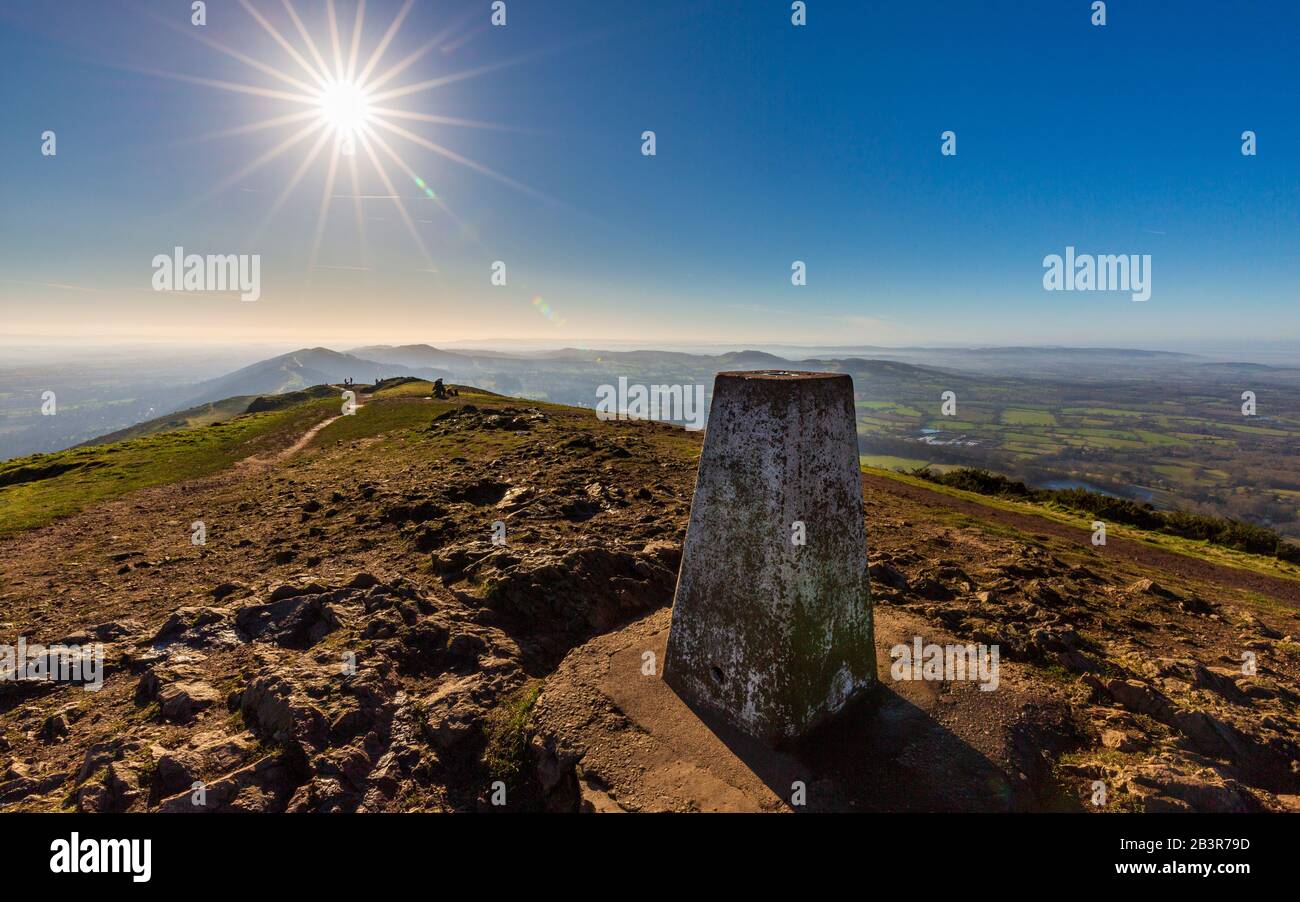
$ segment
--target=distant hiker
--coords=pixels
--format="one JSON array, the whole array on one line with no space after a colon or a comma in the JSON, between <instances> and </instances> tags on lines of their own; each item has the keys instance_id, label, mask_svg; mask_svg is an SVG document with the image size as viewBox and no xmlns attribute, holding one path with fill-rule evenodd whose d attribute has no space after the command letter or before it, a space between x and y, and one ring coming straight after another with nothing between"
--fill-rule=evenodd
<instances>
[{"instance_id":1,"label":"distant hiker","mask_svg":"<svg viewBox=\"0 0 1300 902\"><path fill-rule=\"evenodd\" d=\"M435 380L433 388L434 397L440 399L445 399L449 396L446 387L444 386L443 379L440 378Z\"/></svg>"}]
</instances>

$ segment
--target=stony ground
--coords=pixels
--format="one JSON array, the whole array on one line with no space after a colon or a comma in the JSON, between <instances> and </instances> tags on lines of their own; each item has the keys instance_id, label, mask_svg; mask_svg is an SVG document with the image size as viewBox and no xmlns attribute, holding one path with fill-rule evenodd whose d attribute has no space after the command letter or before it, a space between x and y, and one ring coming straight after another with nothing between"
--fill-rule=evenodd
<instances>
[{"instance_id":1,"label":"stony ground","mask_svg":"<svg viewBox=\"0 0 1300 902\"><path fill-rule=\"evenodd\" d=\"M721 729L707 730L638 666L666 629L693 482L698 436L656 424L598 423L591 413L469 392L442 402L411 385L375 393L358 412L221 475L142 491L0 542L0 633L5 642L105 644L107 677L100 692L43 681L0 683L0 805L7 810L166 811L429 811L505 809L600 810L788 809L791 775L809 785L808 809L1282 810L1298 807L1300 622L1287 587L1217 565L1175 566L1159 556L1113 553L1034 517L983 516L968 502L883 479L867 479L864 497L883 671L880 689L802 747L776 752L748 747ZM969 684L890 684L887 645L917 635L929 641L998 643L1005 667L1000 691L983 694ZM191 545L191 523L202 520L208 543ZM1105 805L1093 805L1097 783L1105 785Z\"/></svg>"}]
</instances>

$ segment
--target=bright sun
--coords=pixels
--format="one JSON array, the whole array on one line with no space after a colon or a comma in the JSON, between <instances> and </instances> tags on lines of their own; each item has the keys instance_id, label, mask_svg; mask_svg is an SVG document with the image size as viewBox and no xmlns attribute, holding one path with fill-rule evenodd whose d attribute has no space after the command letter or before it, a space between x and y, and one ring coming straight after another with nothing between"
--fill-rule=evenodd
<instances>
[{"instance_id":1,"label":"bright sun","mask_svg":"<svg viewBox=\"0 0 1300 902\"><path fill-rule=\"evenodd\" d=\"M355 0L356 14L350 29L340 29L334 0L325 3L329 42L318 42L295 8L295 0L280 1L301 42L300 48L247 0L239 1L272 40L286 51L290 73L179 26L180 32L276 80L276 86L220 81L181 73L155 72L160 76L292 104L294 111L205 135L206 141L293 124L293 133L211 187L205 196L212 197L231 188L278 157L312 139L299 166L285 183L256 233L260 235L331 142L308 267L315 270L333 198L352 196L364 269L366 250L363 199L373 196L391 199L429 273L438 271L407 203L410 199L389 174L392 165L421 192L415 201L430 200L449 216L453 215L445 202L390 143L389 134L541 200L552 201L539 192L398 124L402 120L468 128L504 128L496 124L394 107L391 102L524 61L527 57L402 84L397 77L435 48L445 47L451 30L444 30L400 61L381 69L386 53L416 0L405 0L368 56L361 53L367 0ZM364 195L360 177L372 173L383 185L382 195ZM336 181L342 171L351 177L351 195L335 195Z\"/></svg>"},{"instance_id":2,"label":"bright sun","mask_svg":"<svg viewBox=\"0 0 1300 902\"><path fill-rule=\"evenodd\" d=\"M318 100L323 121L341 136L355 135L370 119L370 99L367 93L357 84L345 80L328 83L319 93Z\"/></svg>"}]
</instances>

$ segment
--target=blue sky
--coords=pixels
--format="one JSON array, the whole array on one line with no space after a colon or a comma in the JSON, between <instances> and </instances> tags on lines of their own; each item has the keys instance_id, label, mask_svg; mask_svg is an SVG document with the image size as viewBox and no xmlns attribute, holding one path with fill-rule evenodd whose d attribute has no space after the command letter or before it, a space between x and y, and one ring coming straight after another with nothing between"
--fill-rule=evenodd
<instances>
[{"instance_id":1,"label":"blue sky","mask_svg":"<svg viewBox=\"0 0 1300 902\"><path fill-rule=\"evenodd\" d=\"M189 25L189 4L67 1L56 6L0 0L1 104L7 113L0 134L0 288L12 337L48 340L139 339L281 340L301 344L513 338L563 343L795 342L837 344L1092 344L1154 347L1178 342L1300 340L1300 186L1297 182L1300 6L1291 3L1109 2L1106 27L1091 26L1088 0L868 3L810 0L807 27L791 27L788 2L665 3L507 0L508 26L488 27L488 2L415 2L376 71L402 60L441 31L446 37L384 88L481 69L485 72L386 102L405 111L491 122L510 131L405 120L401 126L532 189L526 193L386 131L380 134L447 206L441 209L391 163L390 174L438 272L430 272L383 185L359 153L367 249L361 247L352 198L332 198L315 271L309 265L330 151L319 156L261 234L256 231L311 145L308 140L210 199L205 192L291 134L296 125L197 143L196 136L303 109L301 105L148 74L141 69L293 91L183 32L198 33L302 80L307 76L236 0L209 0L207 27ZM262 299L152 292L151 258L179 244L194 253L259 253L262 259ZM1152 255L1152 300L1135 305L1127 293L1044 292L1042 258L1070 245L1085 253ZM369 0L359 53L366 58L402 5L400 0ZM329 34L324 0L293 0L327 58ZM280 0L249 0L308 59ZM355 0L336 2L345 54L356 12ZM57 131L58 156L40 156L40 133ZM508 286L488 284L493 260L507 262ZM790 263L807 262L808 285L790 285ZM940 155L940 132L957 133L957 156ZM1242 156L1240 134L1258 133L1258 156ZM640 155L643 130L657 132L657 156Z\"/></svg>"}]
</instances>

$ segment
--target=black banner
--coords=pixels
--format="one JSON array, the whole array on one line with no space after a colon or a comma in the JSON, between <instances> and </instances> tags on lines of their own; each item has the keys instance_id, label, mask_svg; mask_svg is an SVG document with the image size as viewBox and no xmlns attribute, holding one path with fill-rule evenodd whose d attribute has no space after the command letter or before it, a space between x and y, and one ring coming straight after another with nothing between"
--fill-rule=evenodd
<instances>
[{"instance_id":1,"label":"black banner","mask_svg":"<svg viewBox=\"0 0 1300 902\"><path fill-rule=\"evenodd\" d=\"M408 880L446 887L449 882L482 881L494 892L517 881L522 888L538 887L557 878L598 887L606 880L660 881L683 869L707 871L710 882L746 884L756 873L807 880L814 866L820 880L839 873L852 881L923 880L928 887L991 877L1051 881L1036 885L1082 887L1119 883L1155 891L1198 884L1226 892L1256 878L1277 880L1294 869L1288 820L1280 816L1132 816L904 814L892 815L700 815L558 816L505 814L476 816L417 815L269 816L7 815L0 819L0 848L12 886L106 887L129 895L152 890L233 887L372 891Z\"/></svg>"}]
</instances>

